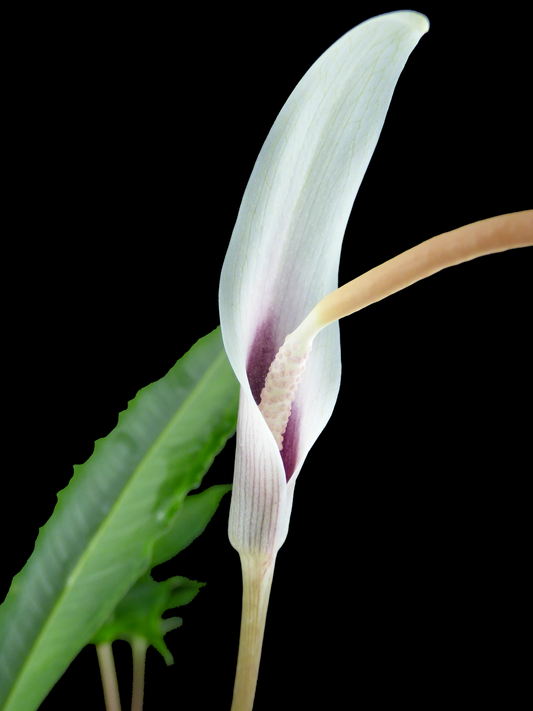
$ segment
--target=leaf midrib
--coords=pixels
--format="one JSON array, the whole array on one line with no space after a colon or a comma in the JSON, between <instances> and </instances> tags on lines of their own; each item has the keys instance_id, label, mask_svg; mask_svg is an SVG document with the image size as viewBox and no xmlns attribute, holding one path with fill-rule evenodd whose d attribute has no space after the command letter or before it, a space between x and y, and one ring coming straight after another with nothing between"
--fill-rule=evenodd
<instances>
[{"instance_id":1,"label":"leaf midrib","mask_svg":"<svg viewBox=\"0 0 533 711\"><path fill-rule=\"evenodd\" d=\"M106 529L113 517L112 515L118 507L149 458L166 438L168 431L183 415L184 411L188 409L203 390L212 377L212 373L220 367L220 362L226 358L225 352L223 348L193 389L185 399L180 407L161 432L137 465L127 483L92 538L69 577L50 612L25 659L5 701L5 709L14 695L23 679L30 662L52 623L61 608L63 600L76 579L82 573L90 551L95 547L104 534Z\"/></svg>"}]
</instances>

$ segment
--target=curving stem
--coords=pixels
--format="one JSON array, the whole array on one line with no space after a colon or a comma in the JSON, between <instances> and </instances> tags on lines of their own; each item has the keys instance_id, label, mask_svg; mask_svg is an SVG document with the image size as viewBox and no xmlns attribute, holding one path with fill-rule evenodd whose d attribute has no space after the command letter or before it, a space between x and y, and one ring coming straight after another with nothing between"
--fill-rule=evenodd
<instances>
[{"instance_id":1,"label":"curving stem","mask_svg":"<svg viewBox=\"0 0 533 711\"><path fill-rule=\"evenodd\" d=\"M482 256L522 247L533 246L533 209L497 216L466 225L432 238L402 253L351 281L323 298L299 327L309 322L316 332L330 323L353 313L446 268L463 263Z\"/></svg>"}]
</instances>

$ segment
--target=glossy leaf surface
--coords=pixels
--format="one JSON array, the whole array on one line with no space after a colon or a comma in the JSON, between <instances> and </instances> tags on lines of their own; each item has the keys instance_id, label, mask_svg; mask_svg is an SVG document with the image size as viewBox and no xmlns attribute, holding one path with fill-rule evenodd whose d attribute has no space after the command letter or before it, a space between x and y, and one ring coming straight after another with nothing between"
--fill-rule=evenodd
<instances>
[{"instance_id":1,"label":"glossy leaf surface","mask_svg":"<svg viewBox=\"0 0 533 711\"><path fill-rule=\"evenodd\" d=\"M182 621L180 617L165 618L161 616L169 610L188 604L205 584L179 576L175 576L165 581L157 582L146 572L129 590L103 625L90 641L94 644L111 643L119 639L127 640L133 645L135 638L141 638L158 650L168 665L173 664L173 658L164 641L164 634L182 625ZM173 558L191 543L202 533L214 514L223 496L230 491L232 485L214 485L199 494L187 496L167 533L156 541L153 550L151 566L156 566Z\"/></svg>"},{"instance_id":2,"label":"glossy leaf surface","mask_svg":"<svg viewBox=\"0 0 533 711\"><path fill-rule=\"evenodd\" d=\"M159 565L171 559L188 546L202 533L216 511L223 496L231 490L231 485L214 485L198 494L190 495L185 499L171 527L167 533L156 541L152 554L151 568Z\"/></svg>"},{"instance_id":3,"label":"glossy leaf surface","mask_svg":"<svg viewBox=\"0 0 533 711\"><path fill-rule=\"evenodd\" d=\"M96 442L94 452L87 462L76 467L69 485L58 494L58 502L50 519L40 530L34 551L23 569L15 578L0 611L0 707L4 711L34 711L77 654L91 639L136 580L150 567L154 542L167 531L188 492L197 486L218 452L235 429L238 397L238 386L224 352L218 329L198 341L163 378L141 390L120 415L115 429L106 437Z\"/></svg>"},{"instance_id":4,"label":"glossy leaf surface","mask_svg":"<svg viewBox=\"0 0 533 711\"><path fill-rule=\"evenodd\" d=\"M140 578L119 603L113 613L91 641L95 644L110 643L119 639L126 640L133 645L135 638L141 638L158 650L168 665L173 664L173 658L164 641L164 634L182 625L182 619L178 617L165 618L161 616L167 611L188 604L198 593L205 583L190 580L179 575L160 582L156 581L147 573Z\"/></svg>"}]
</instances>

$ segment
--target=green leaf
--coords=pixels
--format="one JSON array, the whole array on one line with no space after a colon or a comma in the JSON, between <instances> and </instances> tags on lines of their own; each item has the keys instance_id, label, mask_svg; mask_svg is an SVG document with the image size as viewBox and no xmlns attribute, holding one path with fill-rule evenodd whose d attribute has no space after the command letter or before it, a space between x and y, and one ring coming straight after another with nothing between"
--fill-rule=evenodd
<instances>
[{"instance_id":1,"label":"green leaf","mask_svg":"<svg viewBox=\"0 0 533 711\"><path fill-rule=\"evenodd\" d=\"M155 581L147 574L142 576L126 594L106 621L90 641L94 644L107 643L120 639L128 640L133 645L134 638L141 638L159 650L168 665L173 664L173 658L162 637L169 631L181 625L181 618L162 618L162 614L170 609L187 604L193 599L204 584L178 576L162 582ZM190 544L202 533L214 514L223 496L231 489L231 485L215 485L196 495L188 495L173 521L170 530L155 542L152 557L151 567L161 564L173 558Z\"/></svg>"},{"instance_id":2,"label":"green leaf","mask_svg":"<svg viewBox=\"0 0 533 711\"><path fill-rule=\"evenodd\" d=\"M162 379L142 389L120 415L116 428L106 437L96 442L93 454L85 464L76 467L69 485L58 494L58 502L50 519L40 530L33 552L24 568L14 579L5 601L0 608L0 708L4 711L34 711L80 650L89 642L133 584L151 566L153 542L165 533L188 492L198 486L213 460L235 429L238 403L238 385L224 352L219 329L198 341Z\"/></svg>"},{"instance_id":3,"label":"green leaf","mask_svg":"<svg viewBox=\"0 0 533 711\"><path fill-rule=\"evenodd\" d=\"M231 485L215 485L198 494L187 496L168 532L156 541L153 549L151 567L154 567L171 559L193 542L202 533L214 514L224 494L231 490Z\"/></svg>"},{"instance_id":4,"label":"green leaf","mask_svg":"<svg viewBox=\"0 0 533 711\"><path fill-rule=\"evenodd\" d=\"M155 647L162 655L168 665L173 664L173 658L163 639L167 632L181 625L182 619L177 617L163 619L161 615L168 610L188 604L205 584L179 576L176 576L162 582L157 582L147 573L137 581L120 602L113 613L91 641L96 644L123 639L133 644L134 638L142 638Z\"/></svg>"}]
</instances>

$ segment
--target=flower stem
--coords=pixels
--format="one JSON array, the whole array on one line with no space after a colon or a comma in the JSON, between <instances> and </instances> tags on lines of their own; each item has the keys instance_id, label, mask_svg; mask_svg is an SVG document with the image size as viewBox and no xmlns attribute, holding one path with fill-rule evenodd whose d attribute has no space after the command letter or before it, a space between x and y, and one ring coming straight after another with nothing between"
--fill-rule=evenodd
<instances>
[{"instance_id":1,"label":"flower stem","mask_svg":"<svg viewBox=\"0 0 533 711\"><path fill-rule=\"evenodd\" d=\"M133 661L133 674L132 697L131 711L142 711L143 707L144 686L145 676L145 663L148 644L144 638L136 637L131 641Z\"/></svg>"},{"instance_id":2,"label":"flower stem","mask_svg":"<svg viewBox=\"0 0 533 711\"><path fill-rule=\"evenodd\" d=\"M104 694L105 705L107 711L121 711L120 700L112 647L111 643L106 642L96 645L96 649L100 670Z\"/></svg>"},{"instance_id":3,"label":"flower stem","mask_svg":"<svg viewBox=\"0 0 533 711\"><path fill-rule=\"evenodd\" d=\"M275 558L258 555L254 556L241 554L241 561L243 581L242 614L237 667L231 711L252 711L257 681L266 617L275 562Z\"/></svg>"}]
</instances>

